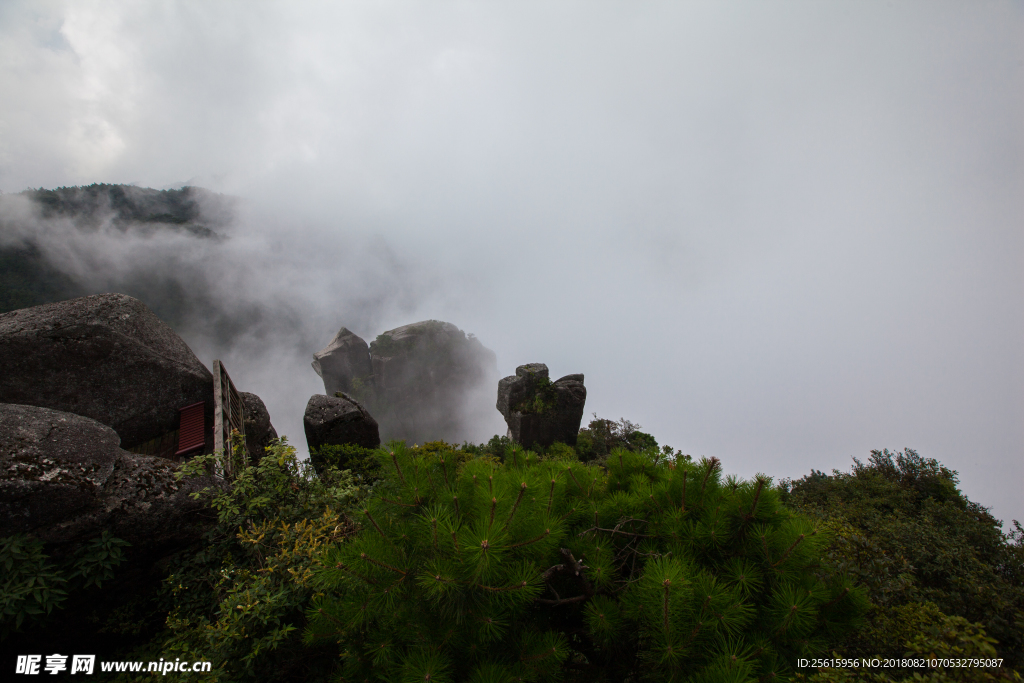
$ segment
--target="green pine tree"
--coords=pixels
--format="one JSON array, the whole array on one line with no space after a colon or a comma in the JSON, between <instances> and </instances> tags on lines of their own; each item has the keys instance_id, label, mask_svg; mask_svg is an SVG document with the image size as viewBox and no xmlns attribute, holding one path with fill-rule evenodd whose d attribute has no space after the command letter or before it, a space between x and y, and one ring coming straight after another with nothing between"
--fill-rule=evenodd
<instances>
[{"instance_id":1,"label":"green pine tree","mask_svg":"<svg viewBox=\"0 0 1024 683\"><path fill-rule=\"evenodd\" d=\"M865 599L846 577L822 573L819 560L828 539L807 518L783 508L769 478L760 474L750 481L722 477L717 458L694 463L668 459L654 451L613 450L604 467L565 460L545 460L512 444L502 462L492 457L467 461L456 451L426 452L395 443L376 454L385 476L363 510L363 532L327 552L315 582L321 592L308 611L307 642L333 640L341 644L344 681L487 682L566 680L607 681L755 681L788 678L798 658L821 654L828 639L851 627L864 612Z\"/></svg>"}]
</instances>

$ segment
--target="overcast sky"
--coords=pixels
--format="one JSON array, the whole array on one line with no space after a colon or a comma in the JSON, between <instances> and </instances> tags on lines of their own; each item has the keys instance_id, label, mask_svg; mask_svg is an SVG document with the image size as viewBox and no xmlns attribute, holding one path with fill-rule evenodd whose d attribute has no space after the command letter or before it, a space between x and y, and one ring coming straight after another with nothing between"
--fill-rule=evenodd
<instances>
[{"instance_id":1,"label":"overcast sky","mask_svg":"<svg viewBox=\"0 0 1024 683\"><path fill-rule=\"evenodd\" d=\"M685 454L719 456L727 472L791 477L848 466L874 448L912 448L959 471L963 490L1003 519L1024 519L1024 8L1021 2L488 2L5 2L0 10L0 191L106 182L165 188L194 184L241 198L230 268L206 270L225 298L287 300L298 314L272 334L224 349L197 331L184 334L206 363L223 356L238 386L263 396L277 428L302 446L301 413L310 394L324 389L307 361L344 324L369 340L385 329L428 318L452 321L494 350L503 376L524 362L546 362L555 376L583 371L588 389L587 414L628 418ZM480 437L504 428L496 411Z\"/></svg>"}]
</instances>

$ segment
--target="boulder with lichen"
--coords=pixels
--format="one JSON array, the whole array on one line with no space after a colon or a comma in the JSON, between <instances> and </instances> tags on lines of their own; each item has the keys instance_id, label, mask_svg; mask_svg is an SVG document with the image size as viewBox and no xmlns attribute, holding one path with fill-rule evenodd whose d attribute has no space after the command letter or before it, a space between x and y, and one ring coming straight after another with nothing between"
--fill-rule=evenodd
<instances>
[{"instance_id":1,"label":"boulder with lichen","mask_svg":"<svg viewBox=\"0 0 1024 683\"><path fill-rule=\"evenodd\" d=\"M508 436L514 441L528 446L537 445L548 446L556 442L575 445L584 411L586 392L583 374L571 374L551 382L546 364L532 363L519 366L516 371L516 375L503 378L499 383L496 407L505 419L508 429Z\"/></svg>"}]
</instances>

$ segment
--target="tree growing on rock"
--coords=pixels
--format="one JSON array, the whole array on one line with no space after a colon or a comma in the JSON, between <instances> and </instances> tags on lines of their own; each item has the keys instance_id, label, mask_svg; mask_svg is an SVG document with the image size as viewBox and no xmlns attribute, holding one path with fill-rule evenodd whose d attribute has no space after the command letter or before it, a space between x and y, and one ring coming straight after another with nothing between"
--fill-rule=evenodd
<instances>
[{"instance_id":1,"label":"tree growing on rock","mask_svg":"<svg viewBox=\"0 0 1024 683\"><path fill-rule=\"evenodd\" d=\"M797 659L819 653L827 639L850 628L863 613L864 598L845 576L818 572L826 537L811 521L782 507L769 478L761 474L749 481L723 476L717 458L694 463L669 459L650 451L613 450L605 469L576 461L544 460L514 444L501 463L494 458L462 461L455 452L411 449L394 442L376 455L385 476L362 512L363 530L357 537L326 552L316 582L322 594L308 610L307 642L335 641L342 645L343 681L471 681L475 682L567 680L608 681L640 680L747 681L787 678Z\"/></svg>"}]
</instances>

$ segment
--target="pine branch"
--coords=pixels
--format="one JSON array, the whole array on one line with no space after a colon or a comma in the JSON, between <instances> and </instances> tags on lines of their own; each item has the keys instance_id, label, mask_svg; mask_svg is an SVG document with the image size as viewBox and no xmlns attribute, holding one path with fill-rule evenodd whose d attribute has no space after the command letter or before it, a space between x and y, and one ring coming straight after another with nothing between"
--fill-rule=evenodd
<instances>
[{"instance_id":1,"label":"pine branch","mask_svg":"<svg viewBox=\"0 0 1024 683\"><path fill-rule=\"evenodd\" d=\"M837 603L845 597L850 591L850 587L845 587L841 593L835 598L827 603L821 605L822 608L829 607Z\"/></svg>"},{"instance_id":2,"label":"pine branch","mask_svg":"<svg viewBox=\"0 0 1024 683\"><path fill-rule=\"evenodd\" d=\"M343 563L339 562L335 566L336 569L341 569L354 576L372 585L377 585L378 582L368 577L366 577L356 572Z\"/></svg>"},{"instance_id":3,"label":"pine branch","mask_svg":"<svg viewBox=\"0 0 1024 683\"><path fill-rule=\"evenodd\" d=\"M369 509L364 509L364 514L371 522L374 527L381 536L386 539L387 537L384 532L375 520L371 514Z\"/></svg>"},{"instance_id":4,"label":"pine branch","mask_svg":"<svg viewBox=\"0 0 1024 683\"><path fill-rule=\"evenodd\" d=\"M400 467L395 453L392 450L390 453L392 460L400 479L405 486L406 481L404 475Z\"/></svg>"},{"instance_id":5,"label":"pine branch","mask_svg":"<svg viewBox=\"0 0 1024 683\"><path fill-rule=\"evenodd\" d=\"M398 506L412 508L419 507L415 504L407 504L396 501L393 501L382 496L381 500L386 503Z\"/></svg>"},{"instance_id":6,"label":"pine branch","mask_svg":"<svg viewBox=\"0 0 1024 683\"><path fill-rule=\"evenodd\" d=\"M514 516L527 489L527 482L522 482L519 494L506 521L503 526L503 529L506 529L512 521Z\"/></svg>"},{"instance_id":7,"label":"pine branch","mask_svg":"<svg viewBox=\"0 0 1024 683\"><path fill-rule=\"evenodd\" d=\"M791 544L779 559L779 560L771 565L773 568L777 566L787 559L790 554L805 538L805 534L800 534L796 540ZM812 537L816 532L816 531L812 533Z\"/></svg>"},{"instance_id":8,"label":"pine branch","mask_svg":"<svg viewBox=\"0 0 1024 683\"><path fill-rule=\"evenodd\" d=\"M669 597L671 582L667 577L663 582L664 595L663 596L663 630L667 635L669 631Z\"/></svg>"},{"instance_id":9,"label":"pine branch","mask_svg":"<svg viewBox=\"0 0 1024 683\"><path fill-rule=\"evenodd\" d=\"M631 522L638 522L647 523L647 520L631 518L626 520L620 521L615 528L611 529L596 527L596 526L581 532L578 535L582 536L593 531L597 531L615 534L620 534L633 537L650 538L650 535L624 531L620 530L620 528L623 524Z\"/></svg>"},{"instance_id":10,"label":"pine branch","mask_svg":"<svg viewBox=\"0 0 1024 683\"><path fill-rule=\"evenodd\" d=\"M480 584L476 584L477 587L490 592L505 592L517 590L520 590L528 586L528 581L523 581L519 583L510 586L498 587L493 587Z\"/></svg>"},{"instance_id":11,"label":"pine branch","mask_svg":"<svg viewBox=\"0 0 1024 683\"><path fill-rule=\"evenodd\" d=\"M565 598L553 600L538 598L534 600L535 603L553 606L557 606L565 604L573 604L583 602L588 599L589 596L583 594L569 598Z\"/></svg>"},{"instance_id":12,"label":"pine branch","mask_svg":"<svg viewBox=\"0 0 1024 683\"><path fill-rule=\"evenodd\" d=\"M708 465L701 486L701 493L703 494L705 490L706 484L709 478L720 466L720 462L717 457L713 457L708 461Z\"/></svg>"},{"instance_id":13,"label":"pine branch","mask_svg":"<svg viewBox=\"0 0 1024 683\"><path fill-rule=\"evenodd\" d=\"M585 489L580 485L573 472L570 466L565 469L570 475L574 482L581 492Z\"/></svg>"},{"instance_id":14,"label":"pine branch","mask_svg":"<svg viewBox=\"0 0 1024 683\"><path fill-rule=\"evenodd\" d=\"M508 549L512 549L525 546L539 541L547 537L551 533L550 529L546 529L543 533L531 539L507 546Z\"/></svg>"},{"instance_id":15,"label":"pine branch","mask_svg":"<svg viewBox=\"0 0 1024 683\"><path fill-rule=\"evenodd\" d=\"M752 519L756 510L759 500L762 491L765 483L764 479L759 477L757 481L757 487L754 498L752 502L750 511L747 516L747 519Z\"/></svg>"},{"instance_id":16,"label":"pine branch","mask_svg":"<svg viewBox=\"0 0 1024 683\"><path fill-rule=\"evenodd\" d=\"M366 553L360 553L360 559L402 575L403 577L408 575L407 572L380 561L368 556Z\"/></svg>"}]
</instances>

